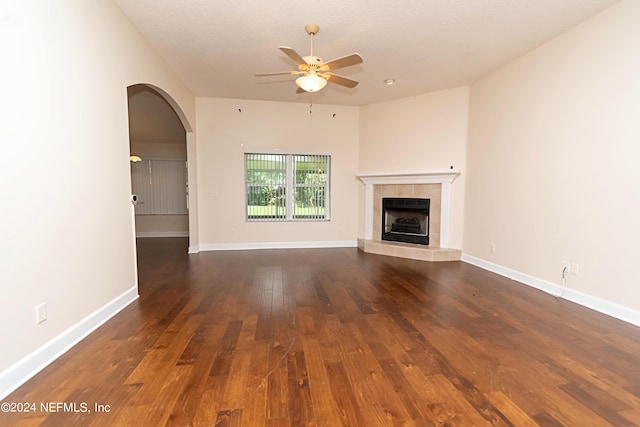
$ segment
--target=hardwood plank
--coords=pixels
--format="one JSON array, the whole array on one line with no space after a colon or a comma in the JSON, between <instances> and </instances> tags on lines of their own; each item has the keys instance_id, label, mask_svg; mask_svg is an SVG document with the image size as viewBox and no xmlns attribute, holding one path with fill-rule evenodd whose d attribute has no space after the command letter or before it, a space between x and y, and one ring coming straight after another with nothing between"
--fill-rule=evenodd
<instances>
[{"instance_id":1,"label":"hardwood plank","mask_svg":"<svg viewBox=\"0 0 640 427\"><path fill-rule=\"evenodd\" d=\"M217 427L240 427L242 420L242 409L234 409L232 410L227 410L218 412L216 420L214 425Z\"/></svg>"},{"instance_id":2,"label":"hardwood plank","mask_svg":"<svg viewBox=\"0 0 640 427\"><path fill-rule=\"evenodd\" d=\"M500 418L496 417L490 420L486 420L470 403L465 394L444 375L439 374L428 377L428 386L433 388L434 398L433 409L440 423L464 426L471 425L492 425L507 426L512 424L505 422L506 417Z\"/></svg>"},{"instance_id":3,"label":"hardwood plank","mask_svg":"<svg viewBox=\"0 0 640 427\"><path fill-rule=\"evenodd\" d=\"M209 374L211 376L225 376L229 374L235 353L236 344L239 338L242 325L242 321L233 321L229 322L225 331L224 335L218 345L217 353Z\"/></svg>"},{"instance_id":4,"label":"hardwood plank","mask_svg":"<svg viewBox=\"0 0 640 427\"><path fill-rule=\"evenodd\" d=\"M288 384L288 400L287 404L288 412L288 416L291 426L306 426L312 424L314 418L312 401L309 386L309 381L305 358L304 351L298 351L296 352L289 352L287 360Z\"/></svg>"},{"instance_id":5,"label":"hardwood plank","mask_svg":"<svg viewBox=\"0 0 640 427\"><path fill-rule=\"evenodd\" d=\"M267 418L267 385L269 374L268 356L269 350L269 343L265 342L258 342L246 350L250 353L250 359L249 374L245 391L243 409L243 425L248 426L265 426Z\"/></svg>"},{"instance_id":6,"label":"hardwood plank","mask_svg":"<svg viewBox=\"0 0 640 427\"><path fill-rule=\"evenodd\" d=\"M155 399L151 405L146 406L146 416L140 425L165 425L168 421L175 403L183 392L185 384L185 378L189 377L193 369L192 365L183 365L179 366L175 366L165 380L157 394Z\"/></svg>"},{"instance_id":7,"label":"hardwood plank","mask_svg":"<svg viewBox=\"0 0 640 427\"><path fill-rule=\"evenodd\" d=\"M329 362L326 366L331 392L339 410L339 414L341 418L341 424L348 426L366 426L363 415L363 407L360 406L355 395L353 386L350 382L345 369L341 363L337 362Z\"/></svg>"},{"instance_id":8,"label":"hardwood plank","mask_svg":"<svg viewBox=\"0 0 640 427\"><path fill-rule=\"evenodd\" d=\"M317 339L310 337L303 337L303 345L306 365L308 369L309 391L314 407L314 413L318 426L339 426L344 425L341 413L333 396L331 389L326 365L322 355L321 347Z\"/></svg>"},{"instance_id":9,"label":"hardwood plank","mask_svg":"<svg viewBox=\"0 0 640 427\"><path fill-rule=\"evenodd\" d=\"M611 403L612 399L608 399L604 401L596 399L583 388L574 383L570 383L559 386L562 390L591 411L604 419L612 425L619 427L625 427L634 425L618 413L616 407L620 409L625 409L619 407L618 402L614 401L612 408Z\"/></svg>"},{"instance_id":10,"label":"hardwood plank","mask_svg":"<svg viewBox=\"0 0 640 427\"><path fill-rule=\"evenodd\" d=\"M538 424L517 405L502 392L498 391L487 393L488 398L496 408L498 408L506 417L512 425L519 427L536 427Z\"/></svg>"}]
</instances>

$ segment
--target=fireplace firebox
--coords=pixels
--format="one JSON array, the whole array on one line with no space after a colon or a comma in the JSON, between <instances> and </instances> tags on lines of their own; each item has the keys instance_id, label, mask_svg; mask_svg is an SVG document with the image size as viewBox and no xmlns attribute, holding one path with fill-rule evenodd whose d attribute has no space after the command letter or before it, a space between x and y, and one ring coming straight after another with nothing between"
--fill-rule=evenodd
<instances>
[{"instance_id":1,"label":"fireplace firebox","mask_svg":"<svg viewBox=\"0 0 640 427\"><path fill-rule=\"evenodd\" d=\"M414 198L382 198L382 240L402 242L429 245L429 215L430 199Z\"/></svg>"}]
</instances>

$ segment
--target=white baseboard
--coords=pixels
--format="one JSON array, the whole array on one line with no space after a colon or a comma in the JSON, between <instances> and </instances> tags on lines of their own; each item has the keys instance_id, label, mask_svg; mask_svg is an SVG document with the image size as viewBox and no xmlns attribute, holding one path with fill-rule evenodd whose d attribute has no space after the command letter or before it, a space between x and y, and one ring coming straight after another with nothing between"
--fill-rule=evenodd
<instances>
[{"instance_id":1,"label":"white baseboard","mask_svg":"<svg viewBox=\"0 0 640 427\"><path fill-rule=\"evenodd\" d=\"M294 242L271 242L249 243L232 243L210 244L202 244L197 246L197 251L217 251L240 250L271 249L292 249L315 248L327 248L350 247L357 247L357 240L350 240L348 241L316 241ZM192 252L190 247L190 253L198 253L196 252Z\"/></svg>"},{"instance_id":2,"label":"white baseboard","mask_svg":"<svg viewBox=\"0 0 640 427\"><path fill-rule=\"evenodd\" d=\"M462 254L462 261L511 279L521 283L573 302L591 309L637 326L640 326L640 311L635 310L576 290L565 287L564 292L561 285L538 278L492 263L488 261L465 254Z\"/></svg>"},{"instance_id":3,"label":"white baseboard","mask_svg":"<svg viewBox=\"0 0 640 427\"><path fill-rule=\"evenodd\" d=\"M140 238L161 237L189 237L189 231L160 231L158 232L136 232L136 237Z\"/></svg>"},{"instance_id":4,"label":"white baseboard","mask_svg":"<svg viewBox=\"0 0 640 427\"><path fill-rule=\"evenodd\" d=\"M0 373L0 401L8 395L43 369L116 314L138 298L138 287L134 286L85 318L81 320L33 352Z\"/></svg>"}]
</instances>

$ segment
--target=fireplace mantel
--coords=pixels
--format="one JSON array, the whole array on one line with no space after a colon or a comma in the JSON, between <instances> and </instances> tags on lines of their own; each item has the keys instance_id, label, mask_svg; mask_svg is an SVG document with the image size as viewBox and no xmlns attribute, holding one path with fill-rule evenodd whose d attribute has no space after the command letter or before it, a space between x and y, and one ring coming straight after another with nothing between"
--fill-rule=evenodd
<instances>
[{"instance_id":1,"label":"fireplace mantel","mask_svg":"<svg viewBox=\"0 0 640 427\"><path fill-rule=\"evenodd\" d=\"M451 185L456 178L460 174L460 170L450 169L448 170L414 171L398 172L376 173L358 173L357 176L365 185L365 239L370 241L373 237L373 227L374 185L404 185L427 184L441 184L441 213L440 248L449 248L450 220Z\"/></svg>"},{"instance_id":2,"label":"fireplace mantel","mask_svg":"<svg viewBox=\"0 0 640 427\"><path fill-rule=\"evenodd\" d=\"M360 173L356 176L366 185L377 185L400 184L419 184L446 183L451 184L460 173L459 170L449 169L451 170L423 171L391 172L385 173Z\"/></svg>"}]
</instances>

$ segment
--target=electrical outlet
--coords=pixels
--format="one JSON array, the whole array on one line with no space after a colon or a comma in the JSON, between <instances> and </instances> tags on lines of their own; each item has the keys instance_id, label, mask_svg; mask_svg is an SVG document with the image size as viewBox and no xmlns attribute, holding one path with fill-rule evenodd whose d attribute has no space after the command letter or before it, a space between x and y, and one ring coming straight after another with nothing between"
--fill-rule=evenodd
<instances>
[{"instance_id":1,"label":"electrical outlet","mask_svg":"<svg viewBox=\"0 0 640 427\"><path fill-rule=\"evenodd\" d=\"M563 261L562 271L563 275L563 276L568 274L570 273L571 265L570 265L571 263L567 261Z\"/></svg>"},{"instance_id":2,"label":"electrical outlet","mask_svg":"<svg viewBox=\"0 0 640 427\"><path fill-rule=\"evenodd\" d=\"M577 276L579 273L579 264L575 263L570 263L570 268L569 270L570 274Z\"/></svg>"},{"instance_id":3,"label":"electrical outlet","mask_svg":"<svg viewBox=\"0 0 640 427\"><path fill-rule=\"evenodd\" d=\"M47 320L46 303L42 303L36 306L36 321L38 325L46 320Z\"/></svg>"},{"instance_id":4,"label":"electrical outlet","mask_svg":"<svg viewBox=\"0 0 640 427\"><path fill-rule=\"evenodd\" d=\"M495 243L491 243L490 248L491 252L494 253L495 253L496 249L496 245Z\"/></svg>"}]
</instances>

